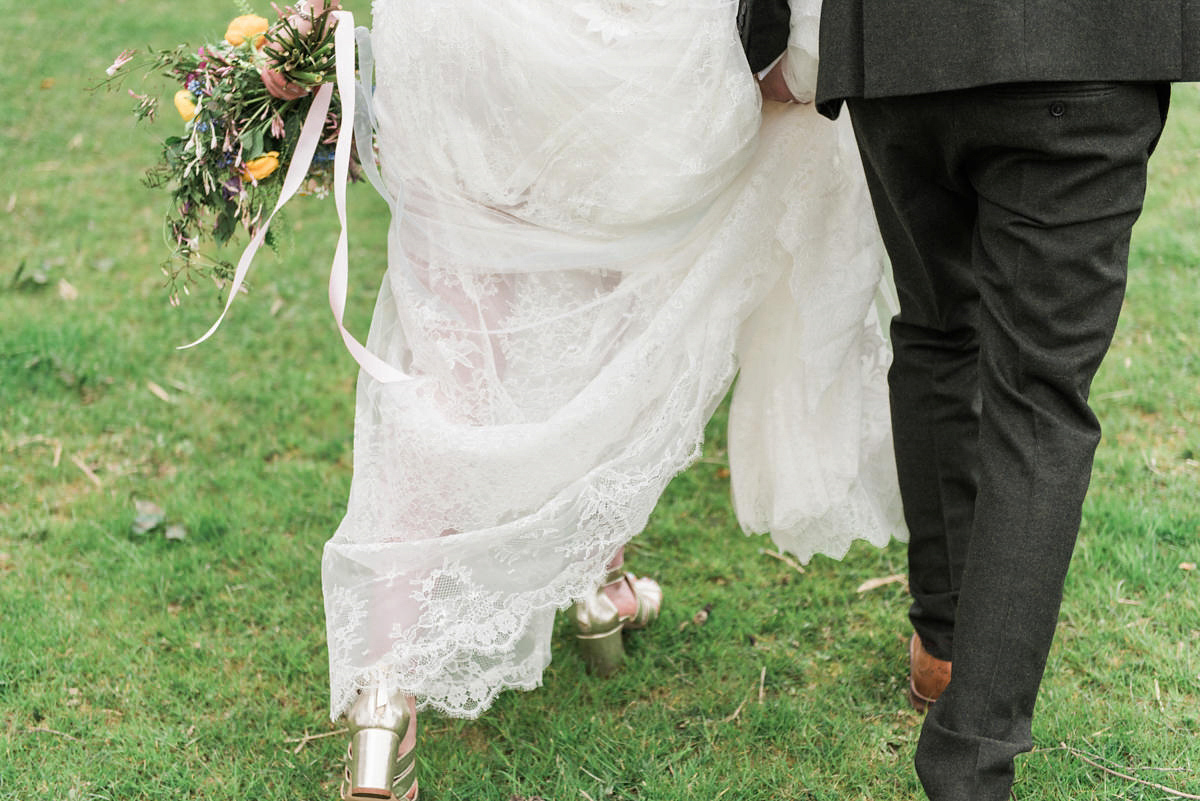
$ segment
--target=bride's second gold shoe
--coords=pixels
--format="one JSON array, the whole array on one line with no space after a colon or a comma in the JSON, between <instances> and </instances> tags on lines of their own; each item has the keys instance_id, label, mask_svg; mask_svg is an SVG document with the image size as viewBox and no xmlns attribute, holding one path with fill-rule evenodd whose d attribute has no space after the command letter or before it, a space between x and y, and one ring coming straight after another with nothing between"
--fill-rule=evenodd
<instances>
[{"instance_id":1,"label":"bride's second gold shoe","mask_svg":"<svg viewBox=\"0 0 1200 801\"><path fill-rule=\"evenodd\" d=\"M412 722L412 716L406 699L400 693L390 694L381 686L374 686L361 691L347 715L350 732L345 774L341 795L343 801L415 801L417 794L415 770L415 746L400 754L401 745Z\"/></svg>"},{"instance_id":2,"label":"bride's second gold shoe","mask_svg":"<svg viewBox=\"0 0 1200 801\"><path fill-rule=\"evenodd\" d=\"M590 671L598 676L610 676L618 670L624 658L623 630L643 629L657 619L662 605L662 590L656 581L645 577L639 578L618 569L609 574L604 584L592 595L575 603L571 615L584 659ZM631 615L621 615L615 603L605 589L623 581L636 601L636 609Z\"/></svg>"}]
</instances>

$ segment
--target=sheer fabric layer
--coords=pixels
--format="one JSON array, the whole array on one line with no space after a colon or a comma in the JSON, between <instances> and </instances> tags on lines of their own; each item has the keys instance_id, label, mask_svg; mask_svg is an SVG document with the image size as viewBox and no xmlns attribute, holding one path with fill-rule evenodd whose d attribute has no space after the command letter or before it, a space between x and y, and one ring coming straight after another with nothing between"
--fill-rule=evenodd
<instances>
[{"instance_id":1,"label":"sheer fabric layer","mask_svg":"<svg viewBox=\"0 0 1200 801\"><path fill-rule=\"evenodd\" d=\"M804 107L761 109L734 30L735 4L726 0L556 1L546 0L376 0L374 23L380 160L389 186L403 189L404 213L392 222L388 266L367 343L378 355L418 377L388 386L360 376L355 427L355 470L347 514L325 550L324 574L334 717L344 712L359 687L382 678L450 716L476 716L504 689L536 687L549 658L554 612L596 587L613 552L641 530L667 482L698 456L705 424L741 366L730 426L731 470L739 517L747 531L771 531L779 545L806 559L818 551L839 557L856 537L882 544L899 531L884 388L886 353L875 311L881 261L860 171L848 133Z\"/></svg>"}]
</instances>

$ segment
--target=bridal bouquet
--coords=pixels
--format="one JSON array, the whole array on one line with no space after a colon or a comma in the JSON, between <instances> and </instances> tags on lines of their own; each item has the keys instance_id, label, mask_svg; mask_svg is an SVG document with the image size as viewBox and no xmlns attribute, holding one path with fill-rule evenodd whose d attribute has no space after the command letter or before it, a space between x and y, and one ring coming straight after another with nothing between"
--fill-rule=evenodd
<instances>
[{"instance_id":1,"label":"bridal bouquet","mask_svg":"<svg viewBox=\"0 0 1200 801\"><path fill-rule=\"evenodd\" d=\"M174 255L163 267L173 304L198 276L209 276L221 287L232 278L233 265L201 254L201 242L207 239L223 246L241 229L253 238L279 198L287 166L293 154L317 87L334 79L334 17L339 0L301 0L296 7L280 8L273 3L274 21L252 13L245 0L238 0L244 13L231 21L222 40L195 48L183 44L170 51L150 51L143 66L147 74L162 74L178 82L172 101L183 122L182 133L164 139L159 161L147 171L145 183L152 188L168 188L172 197L165 221L165 235ZM341 104L335 94L303 188L306 193L325 196L333 182L334 143L341 123ZM154 120L159 106L159 98L131 91L138 120ZM124 51L107 70L108 83L121 80L137 57L136 51ZM361 174L355 155L351 157L350 176L356 180ZM274 230L267 229L264 242L274 248L277 244Z\"/></svg>"}]
</instances>

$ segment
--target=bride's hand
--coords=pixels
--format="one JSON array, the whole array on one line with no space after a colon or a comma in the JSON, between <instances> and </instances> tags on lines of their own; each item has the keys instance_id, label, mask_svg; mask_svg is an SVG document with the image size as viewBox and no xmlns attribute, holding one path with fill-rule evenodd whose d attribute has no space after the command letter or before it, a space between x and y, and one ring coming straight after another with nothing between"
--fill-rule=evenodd
<instances>
[{"instance_id":1,"label":"bride's hand","mask_svg":"<svg viewBox=\"0 0 1200 801\"><path fill-rule=\"evenodd\" d=\"M790 91L784 76L784 69L787 57L786 52L767 72L757 79L763 99L783 103L792 103L799 102Z\"/></svg>"}]
</instances>

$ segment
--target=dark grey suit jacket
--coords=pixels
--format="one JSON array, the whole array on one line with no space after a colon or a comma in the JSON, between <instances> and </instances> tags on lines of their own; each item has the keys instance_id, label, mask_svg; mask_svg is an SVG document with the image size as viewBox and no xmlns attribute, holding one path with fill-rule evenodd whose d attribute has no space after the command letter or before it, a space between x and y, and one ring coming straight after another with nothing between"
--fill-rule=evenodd
<instances>
[{"instance_id":1,"label":"dark grey suit jacket","mask_svg":"<svg viewBox=\"0 0 1200 801\"><path fill-rule=\"evenodd\" d=\"M853 97L882 97L958 89L991 84L1036 81L1167 81L1200 80L1200 0L823 0L817 102Z\"/></svg>"},{"instance_id":2,"label":"dark grey suit jacket","mask_svg":"<svg viewBox=\"0 0 1200 801\"><path fill-rule=\"evenodd\" d=\"M751 70L757 72L765 68L786 49L789 33L789 6L787 0L740 0L737 20L739 31Z\"/></svg>"},{"instance_id":3,"label":"dark grey suit jacket","mask_svg":"<svg viewBox=\"0 0 1200 801\"><path fill-rule=\"evenodd\" d=\"M817 102L836 107L836 101L849 97L878 97L917 94L1001 83L1068 80L1093 81L1200 81L1200 0L823 0ZM788 29L787 4L778 0L746 0L758 42L767 47L776 45L779 29Z\"/></svg>"}]
</instances>

